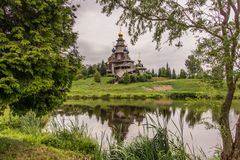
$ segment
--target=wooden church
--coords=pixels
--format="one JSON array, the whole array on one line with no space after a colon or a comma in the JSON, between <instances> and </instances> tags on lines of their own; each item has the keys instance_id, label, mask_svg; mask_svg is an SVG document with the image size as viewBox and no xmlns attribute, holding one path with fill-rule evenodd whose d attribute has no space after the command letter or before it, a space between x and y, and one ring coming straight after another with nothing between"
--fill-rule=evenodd
<instances>
[{"instance_id":1,"label":"wooden church","mask_svg":"<svg viewBox=\"0 0 240 160\"><path fill-rule=\"evenodd\" d=\"M135 65L133 59L132 61L129 55L129 51L126 44L125 45L125 40L123 39L123 35L121 31L120 31L118 35L118 37L116 45L113 47L111 56L108 59L107 66L108 70L107 68L108 73L112 74L119 78L120 78L127 72L130 74L141 74L145 72L146 70L146 69L141 62L141 60L138 60L138 64Z\"/></svg>"}]
</instances>

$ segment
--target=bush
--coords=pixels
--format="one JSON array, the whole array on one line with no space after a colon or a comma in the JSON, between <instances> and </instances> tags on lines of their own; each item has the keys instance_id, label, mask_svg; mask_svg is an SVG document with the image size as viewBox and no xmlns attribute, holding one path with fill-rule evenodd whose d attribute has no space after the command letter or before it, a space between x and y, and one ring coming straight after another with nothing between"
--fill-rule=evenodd
<instances>
[{"instance_id":1,"label":"bush","mask_svg":"<svg viewBox=\"0 0 240 160\"><path fill-rule=\"evenodd\" d=\"M117 80L114 78L111 79L106 82L109 84L114 84Z\"/></svg>"},{"instance_id":2,"label":"bush","mask_svg":"<svg viewBox=\"0 0 240 160\"><path fill-rule=\"evenodd\" d=\"M146 76L143 74L142 74L137 77L139 82L146 82L147 80Z\"/></svg>"},{"instance_id":3,"label":"bush","mask_svg":"<svg viewBox=\"0 0 240 160\"><path fill-rule=\"evenodd\" d=\"M130 78L131 83L137 82L137 76L134 74L132 74L131 73Z\"/></svg>"},{"instance_id":4,"label":"bush","mask_svg":"<svg viewBox=\"0 0 240 160\"><path fill-rule=\"evenodd\" d=\"M94 80L96 83L100 83L101 81L101 76L99 72L97 70L94 75Z\"/></svg>"},{"instance_id":5,"label":"bush","mask_svg":"<svg viewBox=\"0 0 240 160\"><path fill-rule=\"evenodd\" d=\"M152 79L152 75L146 72L147 73L142 74L147 78L145 79Z\"/></svg>"}]
</instances>

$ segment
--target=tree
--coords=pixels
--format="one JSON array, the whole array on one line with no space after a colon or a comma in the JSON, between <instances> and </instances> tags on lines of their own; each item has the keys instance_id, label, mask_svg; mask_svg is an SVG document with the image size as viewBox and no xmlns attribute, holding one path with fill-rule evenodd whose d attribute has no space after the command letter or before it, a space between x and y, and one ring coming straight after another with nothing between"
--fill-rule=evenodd
<instances>
[{"instance_id":1,"label":"tree","mask_svg":"<svg viewBox=\"0 0 240 160\"><path fill-rule=\"evenodd\" d=\"M44 1L46 0L30 1L21 0L13 1L8 1L4 0L0 2L0 94L0 106L8 105L15 111L19 113L24 113L30 109L37 112L38 116L44 114L58 106L62 103L70 87L79 65L70 64L74 61L80 63L69 48L73 48L76 38L76 34L72 30L75 14L74 16L73 10L77 8L68 4L68 0L56 1Z\"/></svg>"},{"instance_id":2,"label":"tree","mask_svg":"<svg viewBox=\"0 0 240 160\"><path fill-rule=\"evenodd\" d=\"M167 62L166 67L166 77L171 78L171 70Z\"/></svg>"},{"instance_id":3,"label":"tree","mask_svg":"<svg viewBox=\"0 0 240 160\"><path fill-rule=\"evenodd\" d=\"M172 78L171 76L172 79L176 79L176 75L175 70L174 68L172 71Z\"/></svg>"},{"instance_id":4,"label":"tree","mask_svg":"<svg viewBox=\"0 0 240 160\"><path fill-rule=\"evenodd\" d=\"M102 76L106 75L107 71L107 69L106 65L104 61L102 61L101 64L100 68L100 72Z\"/></svg>"},{"instance_id":5,"label":"tree","mask_svg":"<svg viewBox=\"0 0 240 160\"><path fill-rule=\"evenodd\" d=\"M94 80L95 82L100 83L101 81L101 74L96 70L94 74Z\"/></svg>"},{"instance_id":6,"label":"tree","mask_svg":"<svg viewBox=\"0 0 240 160\"><path fill-rule=\"evenodd\" d=\"M83 77L84 78L88 77L88 73L87 69L85 65L82 65L81 68L81 73Z\"/></svg>"},{"instance_id":7,"label":"tree","mask_svg":"<svg viewBox=\"0 0 240 160\"><path fill-rule=\"evenodd\" d=\"M157 44L157 48L160 48L163 33L168 33L168 38L167 40L171 46L176 40L180 41L175 45L180 48L181 46L180 38L189 31L190 31L199 36L197 40L198 45L195 52L202 61L210 67L215 65L216 63L223 66L226 77L227 91L221 111L221 117L218 119L221 127L221 132L223 143L223 151L220 157L224 160L228 160L239 159L240 145L240 116L238 120L235 139L232 138L229 122L229 114L237 83L240 76L239 74L240 46L239 36L240 34L240 0L187 0L183 1L169 0L134 1L129 0L97 0L103 7L103 12L110 15L115 8L123 8L122 16L121 14L118 24L128 26L128 32L132 37L131 42L135 43L140 36L150 30L153 32L153 39Z\"/></svg>"},{"instance_id":8,"label":"tree","mask_svg":"<svg viewBox=\"0 0 240 160\"><path fill-rule=\"evenodd\" d=\"M88 76L93 76L93 75L95 72L92 65L89 65L87 68Z\"/></svg>"},{"instance_id":9,"label":"tree","mask_svg":"<svg viewBox=\"0 0 240 160\"><path fill-rule=\"evenodd\" d=\"M182 79L186 79L187 78L187 74L185 70L183 69L181 69L180 72L179 78Z\"/></svg>"},{"instance_id":10,"label":"tree","mask_svg":"<svg viewBox=\"0 0 240 160\"><path fill-rule=\"evenodd\" d=\"M162 75L161 68L159 68L158 71L158 77L161 77Z\"/></svg>"},{"instance_id":11,"label":"tree","mask_svg":"<svg viewBox=\"0 0 240 160\"><path fill-rule=\"evenodd\" d=\"M165 67L162 67L161 70L161 76L163 77L167 77L167 73Z\"/></svg>"},{"instance_id":12,"label":"tree","mask_svg":"<svg viewBox=\"0 0 240 160\"><path fill-rule=\"evenodd\" d=\"M190 54L185 62L185 65L187 69L188 75L190 78L194 78L198 75L202 73L203 70L201 66L201 62L193 53L191 56Z\"/></svg>"},{"instance_id":13,"label":"tree","mask_svg":"<svg viewBox=\"0 0 240 160\"><path fill-rule=\"evenodd\" d=\"M125 72L123 76L122 82L125 84L129 84L131 81L130 76L128 72Z\"/></svg>"},{"instance_id":14,"label":"tree","mask_svg":"<svg viewBox=\"0 0 240 160\"><path fill-rule=\"evenodd\" d=\"M155 77L155 72L153 68L151 72L152 73L152 77Z\"/></svg>"}]
</instances>

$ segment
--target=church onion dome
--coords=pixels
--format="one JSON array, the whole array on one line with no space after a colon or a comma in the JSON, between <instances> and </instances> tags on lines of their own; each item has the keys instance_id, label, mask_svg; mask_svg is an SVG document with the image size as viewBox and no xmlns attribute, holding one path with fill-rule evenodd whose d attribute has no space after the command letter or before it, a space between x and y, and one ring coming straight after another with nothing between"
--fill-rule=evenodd
<instances>
[{"instance_id":1,"label":"church onion dome","mask_svg":"<svg viewBox=\"0 0 240 160\"><path fill-rule=\"evenodd\" d=\"M141 60L138 60L138 64L136 64L136 67L144 67L142 63L141 64Z\"/></svg>"},{"instance_id":2,"label":"church onion dome","mask_svg":"<svg viewBox=\"0 0 240 160\"><path fill-rule=\"evenodd\" d=\"M118 34L119 37L123 37L123 33L120 31Z\"/></svg>"},{"instance_id":3,"label":"church onion dome","mask_svg":"<svg viewBox=\"0 0 240 160\"><path fill-rule=\"evenodd\" d=\"M114 48L113 47L112 52L115 52L117 50Z\"/></svg>"}]
</instances>

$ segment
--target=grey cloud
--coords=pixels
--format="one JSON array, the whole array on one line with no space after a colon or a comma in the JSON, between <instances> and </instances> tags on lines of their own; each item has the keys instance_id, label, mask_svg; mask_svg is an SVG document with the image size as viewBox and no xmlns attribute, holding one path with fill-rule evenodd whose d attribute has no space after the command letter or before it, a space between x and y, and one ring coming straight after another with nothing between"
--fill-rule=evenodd
<instances>
[{"instance_id":1,"label":"grey cloud","mask_svg":"<svg viewBox=\"0 0 240 160\"><path fill-rule=\"evenodd\" d=\"M74 26L74 30L78 33L78 38L77 42L81 54L86 57L84 64L92 64L100 62L103 60L106 61L109 56L110 56L113 44L112 43L116 41L119 28L116 23L121 13L121 10L116 11L109 17L101 13L101 7L92 0L86 1L80 1L81 5L80 9L76 13L77 17L76 22ZM156 44L152 41L152 34L148 33L140 37L137 43L133 47L130 42L130 38L127 33L127 28L122 28L122 31L130 52L130 56L135 62L138 58L140 53L140 57L147 68L150 69L154 68L156 70L160 67L165 66L167 61L171 67L175 68L178 73L181 68L185 68L184 64L187 57L194 48L195 46L195 40L193 35L188 35L183 37L182 39L184 46L179 49L174 46L168 46L168 44L163 44L160 51L154 49ZM167 39L164 36L163 39Z\"/></svg>"}]
</instances>

